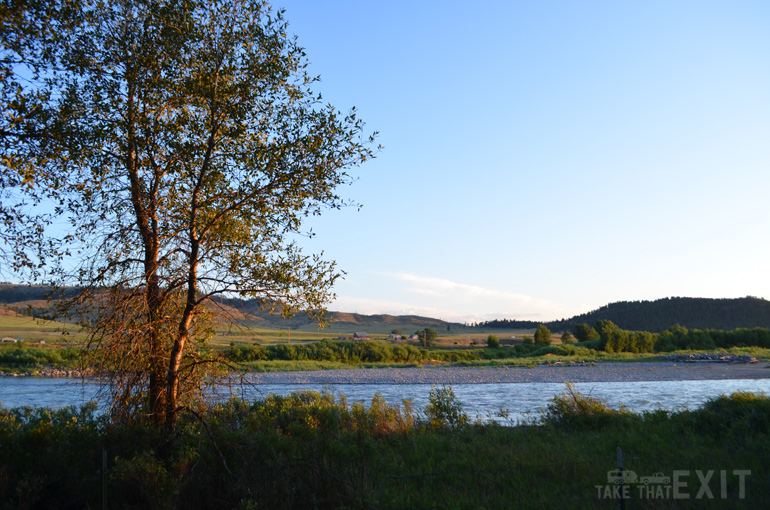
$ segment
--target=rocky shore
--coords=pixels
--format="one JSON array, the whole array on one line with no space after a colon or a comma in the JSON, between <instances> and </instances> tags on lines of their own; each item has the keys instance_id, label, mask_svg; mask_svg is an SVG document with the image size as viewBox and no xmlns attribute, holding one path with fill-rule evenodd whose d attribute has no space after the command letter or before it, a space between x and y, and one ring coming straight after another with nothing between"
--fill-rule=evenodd
<instances>
[{"instance_id":1,"label":"rocky shore","mask_svg":"<svg viewBox=\"0 0 770 510\"><path fill-rule=\"evenodd\" d=\"M495 367L450 367L439 365L427 365L419 367L324 370L293 372L250 373L245 376L249 381L258 384L475 384L517 383L610 382L742 379L761 379L770 378L770 364L758 361L751 357L737 357L733 359L705 359L686 357L678 357L656 362L588 363L561 363L557 361L530 367L499 366ZM45 368L37 371L15 372L0 372L0 377L87 378L87 373L73 369Z\"/></svg>"},{"instance_id":2,"label":"rocky shore","mask_svg":"<svg viewBox=\"0 0 770 510\"><path fill-rule=\"evenodd\" d=\"M48 367L39 370L19 372L6 372L0 371L0 377L32 377L55 378L77 378L86 377L90 375L81 370L73 369L64 369Z\"/></svg>"},{"instance_id":3,"label":"rocky shore","mask_svg":"<svg viewBox=\"0 0 770 510\"><path fill-rule=\"evenodd\" d=\"M600 363L581 365L558 364L540 365L531 368L519 367L444 367L439 365L401 368L329 370L298 372L249 373L246 378L257 384L477 384L518 383L609 382L744 379L761 379L770 378L770 365L764 362L755 364L701 363L662 362L651 362Z\"/></svg>"}]
</instances>

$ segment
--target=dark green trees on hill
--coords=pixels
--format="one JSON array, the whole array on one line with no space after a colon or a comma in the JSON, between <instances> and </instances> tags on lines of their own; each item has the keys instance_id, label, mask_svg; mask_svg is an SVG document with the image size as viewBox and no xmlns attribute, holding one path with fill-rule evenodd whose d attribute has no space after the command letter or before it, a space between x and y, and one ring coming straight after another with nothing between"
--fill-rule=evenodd
<instances>
[{"instance_id":1,"label":"dark green trees on hill","mask_svg":"<svg viewBox=\"0 0 770 510\"><path fill-rule=\"evenodd\" d=\"M622 329L639 331L662 332L676 324L691 329L733 330L739 328L770 328L770 301L758 297L748 296L743 298L731 299L720 299L677 297L666 298L653 301L627 301L612 303L593 311L566 319L544 323L552 330L570 330L575 332L578 339L582 341L578 327L593 324L600 320L609 320ZM538 322L502 319L485 322L478 326L488 328L525 329L537 328Z\"/></svg>"}]
</instances>

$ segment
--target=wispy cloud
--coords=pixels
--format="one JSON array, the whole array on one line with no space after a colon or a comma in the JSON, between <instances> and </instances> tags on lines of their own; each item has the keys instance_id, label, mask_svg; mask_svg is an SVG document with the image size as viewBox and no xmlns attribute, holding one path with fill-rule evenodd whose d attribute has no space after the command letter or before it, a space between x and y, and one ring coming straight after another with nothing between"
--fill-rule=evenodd
<instances>
[{"instance_id":1,"label":"wispy cloud","mask_svg":"<svg viewBox=\"0 0 770 510\"><path fill-rule=\"evenodd\" d=\"M425 295L446 296L447 293L467 295L473 297L495 298L510 301L517 301L533 303L537 300L526 295L455 282L447 279L428 277L402 272L392 273L390 277L413 284L408 289L409 291Z\"/></svg>"},{"instance_id":2,"label":"wispy cloud","mask_svg":"<svg viewBox=\"0 0 770 510\"><path fill-rule=\"evenodd\" d=\"M420 275L404 272L378 273L380 280L376 289L371 289L378 297L358 297L342 292L331 306L335 310L367 314L418 315L432 317L455 322L468 322L489 320L499 318L539 320L547 321L570 315L564 308L546 300L536 298L519 293L456 282L448 279Z\"/></svg>"}]
</instances>

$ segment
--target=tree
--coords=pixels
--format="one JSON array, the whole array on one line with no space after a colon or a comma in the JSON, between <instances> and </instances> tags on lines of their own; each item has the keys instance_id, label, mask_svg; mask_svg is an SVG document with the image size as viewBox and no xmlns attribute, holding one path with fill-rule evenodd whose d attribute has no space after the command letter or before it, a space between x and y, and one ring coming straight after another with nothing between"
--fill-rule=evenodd
<instances>
[{"instance_id":1,"label":"tree","mask_svg":"<svg viewBox=\"0 0 770 510\"><path fill-rule=\"evenodd\" d=\"M575 332L575 336L579 341L596 340L600 338L599 333L592 327L586 323L581 323L576 326Z\"/></svg>"},{"instance_id":2,"label":"tree","mask_svg":"<svg viewBox=\"0 0 770 510\"><path fill-rule=\"evenodd\" d=\"M495 335L494 334L490 334L487 339L487 347L492 348L499 348L500 344L499 338Z\"/></svg>"},{"instance_id":3,"label":"tree","mask_svg":"<svg viewBox=\"0 0 770 510\"><path fill-rule=\"evenodd\" d=\"M564 344L574 343L575 339L571 333L570 331L564 331L561 336L561 342Z\"/></svg>"},{"instance_id":4,"label":"tree","mask_svg":"<svg viewBox=\"0 0 770 510\"><path fill-rule=\"evenodd\" d=\"M551 345L551 332L544 324L539 324L534 335L534 343L536 344Z\"/></svg>"},{"instance_id":5,"label":"tree","mask_svg":"<svg viewBox=\"0 0 770 510\"><path fill-rule=\"evenodd\" d=\"M336 189L351 181L349 169L373 157L373 137L364 137L354 110L344 116L310 89L319 80L307 74L305 53L294 38L288 37L283 14L260 0L85 0L72 2L60 0L49 13L64 45L41 38L42 51L30 57L42 71L32 82L38 114L26 118L35 144L17 137L18 153L30 157L30 185L13 191L48 190L59 220L69 223L67 233L55 239L61 255L70 250L80 264L73 268L73 259L62 257L48 270L60 284L75 284L86 290L69 313L77 311L89 326L91 345L102 374L111 376L113 412L141 411L167 430L173 429L179 411L195 404L212 359L204 345L211 332L209 309L215 296L253 297L286 315L303 309L320 321L339 271L319 255L305 255L295 242L305 217L348 204Z\"/></svg>"},{"instance_id":6,"label":"tree","mask_svg":"<svg viewBox=\"0 0 770 510\"><path fill-rule=\"evenodd\" d=\"M429 347L434 345L438 335L437 331L432 328L424 328L426 329L415 332L419 339L420 344L424 347Z\"/></svg>"}]
</instances>

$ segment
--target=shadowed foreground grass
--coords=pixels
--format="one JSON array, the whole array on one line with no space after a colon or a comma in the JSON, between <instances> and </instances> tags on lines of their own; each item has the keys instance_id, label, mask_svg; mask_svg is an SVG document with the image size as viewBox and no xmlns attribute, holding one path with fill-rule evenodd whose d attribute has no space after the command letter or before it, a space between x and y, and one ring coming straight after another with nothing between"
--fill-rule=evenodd
<instances>
[{"instance_id":1,"label":"shadowed foreground grass","mask_svg":"<svg viewBox=\"0 0 770 510\"><path fill-rule=\"evenodd\" d=\"M0 508L101 508L103 500L106 508L458 508L616 508L613 492L622 488L608 482L608 471L615 469L617 448L621 447L626 469L641 477L661 473L671 478L678 470L675 500L673 483L627 484L627 508L758 508L770 494L766 459L770 453L770 398L747 393L719 397L698 410L639 414L609 408L601 402L575 393L570 387L551 404L538 423L512 428L489 423L470 423L449 387L432 390L429 405L425 410L414 410L408 402L394 408L377 395L368 405L314 392L271 397L252 403L232 401L201 412L206 423L188 415L181 422L177 435L168 441L142 422L111 424L95 413L95 405L59 410L21 408L0 411ZM709 491L701 491L704 478Z\"/></svg>"}]
</instances>

